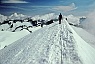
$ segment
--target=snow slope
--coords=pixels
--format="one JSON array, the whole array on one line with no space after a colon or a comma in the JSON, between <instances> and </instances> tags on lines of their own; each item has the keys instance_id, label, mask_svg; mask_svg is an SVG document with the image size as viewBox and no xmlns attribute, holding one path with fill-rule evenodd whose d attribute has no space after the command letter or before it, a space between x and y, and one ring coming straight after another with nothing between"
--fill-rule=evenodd
<instances>
[{"instance_id":1,"label":"snow slope","mask_svg":"<svg viewBox=\"0 0 95 64\"><path fill-rule=\"evenodd\" d=\"M63 20L62 24L58 24L58 22L56 22L43 28L36 31L24 37L3 49L1 50L0 51L0 64L95 64L95 60L94 62L95 56L95 49L93 48L80 37L72 28L67 22L66 20Z\"/></svg>"},{"instance_id":2,"label":"snow slope","mask_svg":"<svg viewBox=\"0 0 95 64\"><path fill-rule=\"evenodd\" d=\"M28 34L30 33L27 31L15 32L4 31L0 31L0 49L5 48L3 47L7 46L12 43L23 37Z\"/></svg>"},{"instance_id":3,"label":"snow slope","mask_svg":"<svg viewBox=\"0 0 95 64\"><path fill-rule=\"evenodd\" d=\"M73 29L70 25L67 24L69 23L66 23L72 31L73 32L73 36L76 42L77 46L78 54L80 55L83 62L83 64L95 64L95 60L94 62L95 56L95 49L92 47L79 36Z\"/></svg>"},{"instance_id":4,"label":"snow slope","mask_svg":"<svg viewBox=\"0 0 95 64\"><path fill-rule=\"evenodd\" d=\"M13 32L7 31L0 31L0 49L3 49L4 47L9 45L23 37L29 34L30 32L26 30L22 30L22 31ZM34 28L29 28L29 31L30 29L33 33L34 32L42 27L32 27Z\"/></svg>"},{"instance_id":5,"label":"snow slope","mask_svg":"<svg viewBox=\"0 0 95 64\"><path fill-rule=\"evenodd\" d=\"M79 36L92 46L95 48L95 36L94 36L83 29L79 27L76 27L72 26L72 27L76 32Z\"/></svg>"}]
</instances>

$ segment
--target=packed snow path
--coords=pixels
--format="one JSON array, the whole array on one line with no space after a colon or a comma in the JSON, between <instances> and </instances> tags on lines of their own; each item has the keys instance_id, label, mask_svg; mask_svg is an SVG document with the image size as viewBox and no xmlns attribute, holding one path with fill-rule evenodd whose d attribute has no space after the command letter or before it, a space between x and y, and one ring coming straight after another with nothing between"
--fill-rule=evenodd
<instances>
[{"instance_id":1,"label":"packed snow path","mask_svg":"<svg viewBox=\"0 0 95 64\"><path fill-rule=\"evenodd\" d=\"M0 51L0 64L83 64L81 59L77 52L77 48L76 50L77 46L76 41L74 40L72 31L71 31L65 22L64 20L62 23L63 24L58 24L58 22L54 23L43 28L31 34L30 34L23 38L19 40L5 48Z\"/></svg>"},{"instance_id":2,"label":"packed snow path","mask_svg":"<svg viewBox=\"0 0 95 64\"><path fill-rule=\"evenodd\" d=\"M59 42L61 47L60 50L61 48L61 64L82 64L82 62L79 57L76 49L77 47L76 48L76 43L74 39L72 34L73 34L69 28L66 24L65 22L60 25L59 26L60 34L59 32L60 38Z\"/></svg>"}]
</instances>

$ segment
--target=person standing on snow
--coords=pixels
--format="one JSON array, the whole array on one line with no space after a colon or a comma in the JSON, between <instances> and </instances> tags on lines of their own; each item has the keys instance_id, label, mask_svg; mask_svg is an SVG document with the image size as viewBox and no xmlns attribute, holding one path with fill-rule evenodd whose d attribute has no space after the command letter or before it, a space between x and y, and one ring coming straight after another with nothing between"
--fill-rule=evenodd
<instances>
[{"instance_id":1,"label":"person standing on snow","mask_svg":"<svg viewBox=\"0 0 95 64\"><path fill-rule=\"evenodd\" d=\"M59 19L59 24L61 24L62 17L61 12L58 19Z\"/></svg>"},{"instance_id":2,"label":"person standing on snow","mask_svg":"<svg viewBox=\"0 0 95 64\"><path fill-rule=\"evenodd\" d=\"M43 22L41 22L41 27L43 27Z\"/></svg>"}]
</instances>

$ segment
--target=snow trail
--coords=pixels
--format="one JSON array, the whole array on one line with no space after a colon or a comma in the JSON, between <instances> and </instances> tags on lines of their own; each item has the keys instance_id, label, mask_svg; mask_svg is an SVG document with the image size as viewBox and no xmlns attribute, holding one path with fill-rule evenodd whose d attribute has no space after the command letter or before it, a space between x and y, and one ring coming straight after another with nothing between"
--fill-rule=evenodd
<instances>
[{"instance_id":1,"label":"snow trail","mask_svg":"<svg viewBox=\"0 0 95 64\"><path fill-rule=\"evenodd\" d=\"M79 56L78 55L76 48L77 46L72 34L73 34L67 25L63 19L62 24L58 24L58 22L56 22L41 29L36 31L31 34L30 34L23 38L8 46L0 51L0 64L83 64Z\"/></svg>"},{"instance_id":2,"label":"snow trail","mask_svg":"<svg viewBox=\"0 0 95 64\"><path fill-rule=\"evenodd\" d=\"M62 29L60 30L60 41L61 41L61 46L62 48L61 49L62 49L62 55L63 57L62 57L62 63L61 64L82 64L82 61L80 59L78 55L78 54L76 49L77 47L76 47L76 43L73 37L73 34L65 22L65 20L64 23L62 23L60 28ZM63 25L62 25L63 24Z\"/></svg>"}]
</instances>

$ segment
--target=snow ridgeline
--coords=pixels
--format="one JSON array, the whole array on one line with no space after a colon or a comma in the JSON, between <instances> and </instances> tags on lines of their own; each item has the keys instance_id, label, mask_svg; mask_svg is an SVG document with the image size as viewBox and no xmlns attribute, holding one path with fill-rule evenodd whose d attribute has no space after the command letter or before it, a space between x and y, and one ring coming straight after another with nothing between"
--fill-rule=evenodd
<instances>
[{"instance_id":1,"label":"snow ridgeline","mask_svg":"<svg viewBox=\"0 0 95 64\"><path fill-rule=\"evenodd\" d=\"M71 27L67 22L68 21L63 20L62 24L58 24L58 22L56 22L41 29L36 31L17 41L5 48L1 50L0 51L0 64L95 64L95 60L94 62L95 56L94 57L95 50L93 48L80 38L77 34ZM93 51L92 53L90 52Z\"/></svg>"},{"instance_id":2,"label":"snow ridgeline","mask_svg":"<svg viewBox=\"0 0 95 64\"><path fill-rule=\"evenodd\" d=\"M83 29L78 27L72 26L71 26L78 35L85 41L89 44L94 48L95 48L95 36L90 33L89 33Z\"/></svg>"},{"instance_id":3,"label":"snow ridgeline","mask_svg":"<svg viewBox=\"0 0 95 64\"><path fill-rule=\"evenodd\" d=\"M76 42L77 48L76 48L78 51L79 56L80 55L83 62L83 64L95 64L94 58L95 60L95 49L82 39L73 29L70 25L68 25L67 21L66 23L73 33L73 36Z\"/></svg>"}]
</instances>

